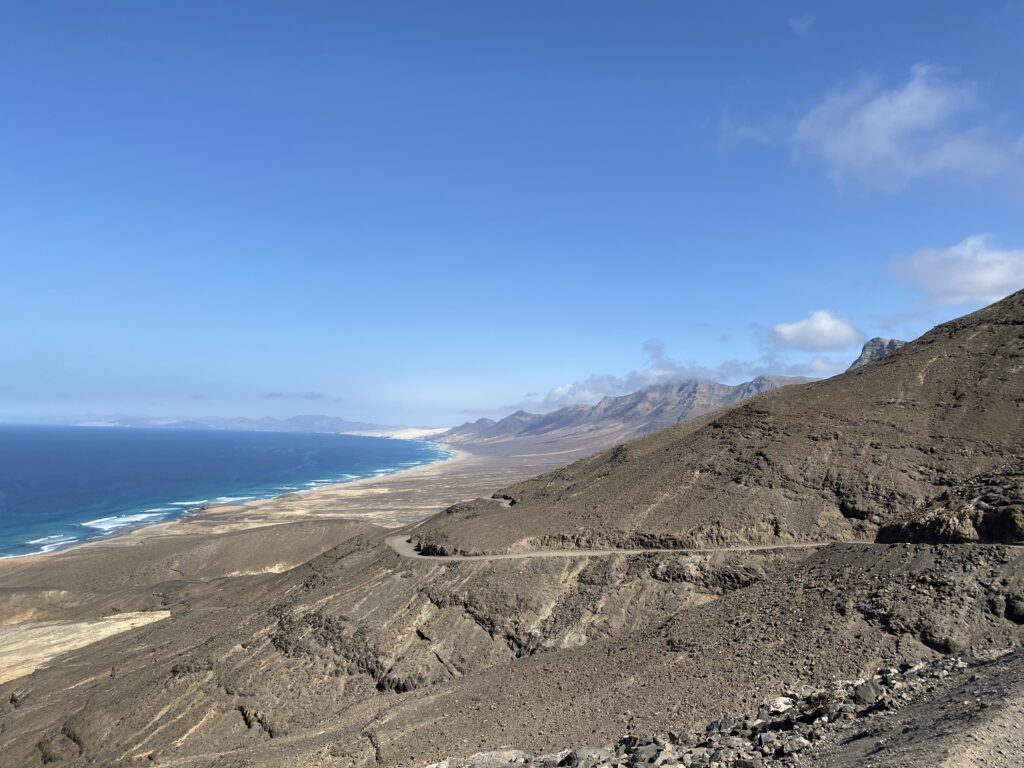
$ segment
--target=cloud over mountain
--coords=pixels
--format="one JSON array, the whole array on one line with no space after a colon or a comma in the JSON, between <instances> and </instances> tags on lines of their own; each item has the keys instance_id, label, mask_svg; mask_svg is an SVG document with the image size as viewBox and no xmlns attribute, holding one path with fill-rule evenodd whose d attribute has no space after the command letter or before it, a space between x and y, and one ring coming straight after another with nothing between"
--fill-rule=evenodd
<instances>
[{"instance_id":1,"label":"cloud over mountain","mask_svg":"<svg viewBox=\"0 0 1024 768\"><path fill-rule=\"evenodd\" d=\"M819 354L805 361L791 361L784 356L785 347L816 352L845 348L861 342L864 336L845 319L836 317L830 310L822 310L830 319L822 320L812 313L810 318L790 324L780 324L774 328L800 326L789 335L808 345L818 343L826 346L801 346L796 343L781 342L774 337L774 329L763 339L762 352L756 359L745 360L729 359L709 368L690 361L680 362L668 357L664 343L653 339L644 343L647 365L622 375L608 374L593 374L582 380L554 387L542 397L533 392L517 405L506 406L505 411L520 408L544 412L575 405L592 404L604 397L630 394L654 385L701 379L719 382L736 382L761 376L784 376L811 377L830 376L845 370L848 360L835 360ZM851 340L838 344L843 338Z\"/></svg>"},{"instance_id":2,"label":"cloud over mountain","mask_svg":"<svg viewBox=\"0 0 1024 768\"><path fill-rule=\"evenodd\" d=\"M859 343L865 338L863 333L856 329L851 322L828 309L821 309L810 312L806 318L792 322L775 324L771 331L771 338L778 344L806 351L815 352L843 349Z\"/></svg>"},{"instance_id":3,"label":"cloud over mountain","mask_svg":"<svg viewBox=\"0 0 1024 768\"><path fill-rule=\"evenodd\" d=\"M550 390L538 405L547 410L573 405L595 402L605 396L621 395L637 391L651 385L695 378L707 378L713 375L712 370L690 363L679 363L667 357L664 343L652 339L644 343L644 350L649 362L644 368L631 371L622 376L611 374L593 374L583 380L558 386Z\"/></svg>"}]
</instances>

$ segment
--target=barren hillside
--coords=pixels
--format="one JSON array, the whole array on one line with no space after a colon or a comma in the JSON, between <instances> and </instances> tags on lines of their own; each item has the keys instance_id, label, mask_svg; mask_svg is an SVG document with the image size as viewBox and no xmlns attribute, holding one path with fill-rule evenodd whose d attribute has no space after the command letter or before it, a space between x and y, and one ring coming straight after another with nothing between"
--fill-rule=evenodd
<instances>
[{"instance_id":1,"label":"barren hillside","mask_svg":"<svg viewBox=\"0 0 1024 768\"><path fill-rule=\"evenodd\" d=\"M979 509L979 526L964 535L969 539L1016 542L1024 536L1019 499L1019 470L1024 449L1024 393L1020 379L1024 357L1024 293L1017 293L998 304L945 324L874 363L833 378L770 391L732 407L619 446L500 491L505 505L489 499L458 506L428 522L417 533L424 547L437 552L485 552L522 548L644 544L698 546L802 540L872 540L884 526L889 540L898 540L897 527L922 515L943 517L949 504ZM1000 512L977 506L973 499L985 494L1008 498Z\"/></svg>"},{"instance_id":2,"label":"barren hillside","mask_svg":"<svg viewBox=\"0 0 1024 768\"><path fill-rule=\"evenodd\" d=\"M411 766L509 744L539 754L573 745L614 743L626 734L693 730L714 719L738 715L793 688L868 675L877 667L937 658L946 653L995 653L1024 640L1024 551L1019 546L1024 293L937 329L888 357L830 381L780 389L505 489L494 499L458 505L404 531L429 553L515 551L523 558L468 561L407 557L386 544L393 531L367 529L291 571L203 581L195 577L151 584L147 592L171 617L64 655L54 665L0 686L0 765L341 766ZM721 547L814 541L816 548L723 552L586 553L592 545ZM911 765L932 765L957 745L944 735L942 743ZM1019 674L1001 680L1006 701L1020 701ZM943 734L969 733L974 726L952 717L942 723ZM821 764L853 764L855 749L838 749ZM534 557L531 552L554 547L581 549L567 557ZM907 731L896 729L887 748L896 754Z\"/></svg>"}]
</instances>

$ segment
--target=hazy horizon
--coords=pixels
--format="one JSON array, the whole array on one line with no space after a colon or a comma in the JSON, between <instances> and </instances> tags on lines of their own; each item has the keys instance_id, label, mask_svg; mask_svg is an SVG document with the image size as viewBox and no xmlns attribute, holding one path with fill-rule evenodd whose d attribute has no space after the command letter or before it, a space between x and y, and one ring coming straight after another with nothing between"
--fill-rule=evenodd
<instances>
[{"instance_id":1,"label":"hazy horizon","mask_svg":"<svg viewBox=\"0 0 1024 768\"><path fill-rule=\"evenodd\" d=\"M165 421L171 424L179 422L196 422L265 421L281 422L306 418L325 418L365 425L365 427L405 427L417 429L425 429L457 426L457 423L413 424L400 424L392 421L372 422L348 417L342 413L331 414L311 409L282 416L269 416L265 414L216 413L197 411L183 414L165 413L126 413L122 412L90 413L51 413L46 418L26 419L13 418L1 424L84 426L135 426L128 424L114 424L110 422L150 421L154 422ZM645 390L653 386L680 384L698 380L717 381L701 374L679 379L674 372L668 371L661 381L636 384L636 388L617 394L595 394L572 404L582 406L594 405L604 397L619 397ZM512 404L505 407L496 407L480 411L466 410L460 422L474 421L481 418L491 418L498 420L517 411L527 411L519 404ZM543 414L570 407L565 405L539 403L532 412ZM802 378L813 380L820 377L794 377L797 381Z\"/></svg>"}]
</instances>

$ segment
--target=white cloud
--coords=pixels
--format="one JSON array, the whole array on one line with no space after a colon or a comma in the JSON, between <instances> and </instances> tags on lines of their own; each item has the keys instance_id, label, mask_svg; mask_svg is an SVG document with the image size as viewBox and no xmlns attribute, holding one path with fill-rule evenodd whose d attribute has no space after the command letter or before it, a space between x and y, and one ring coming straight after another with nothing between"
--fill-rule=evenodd
<instances>
[{"instance_id":1,"label":"white cloud","mask_svg":"<svg viewBox=\"0 0 1024 768\"><path fill-rule=\"evenodd\" d=\"M849 180L896 189L918 178L938 174L952 174L977 177L991 177L1006 173L1021 163L1021 138L999 139L986 135L983 125L972 119L979 106L974 87L970 83L953 81L940 67L919 64L911 68L909 80L900 87L884 90L876 79L864 78L854 87L833 92L798 121L793 137L795 144L821 156L836 184Z\"/></svg>"},{"instance_id":2,"label":"white cloud","mask_svg":"<svg viewBox=\"0 0 1024 768\"><path fill-rule=\"evenodd\" d=\"M816 17L812 14L807 13L800 16L788 19L788 25L793 32L798 35L804 35L808 33L814 25Z\"/></svg>"},{"instance_id":3,"label":"white cloud","mask_svg":"<svg viewBox=\"0 0 1024 768\"><path fill-rule=\"evenodd\" d=\"M942 304L955 305L973 303L991 303L1024 287L1024 249L1012 250L1001 248L990 235L973 235L954 245L944 249L924 249L892 264L891 271L898 277L922 288L932 302Z\"/></svg>"},{"instance_id":4,"label":"white cloud","mask_svg":"<svg viewBox=\"0 0 1024 768\"><path fill-rule=\"evenodd\" d=\"M780 323L773 326L771 333L773 340L780 344L798 349L812 352L843 349L859 343L864 340L864 335L853 326L851 322L828 309L814 310L804 319L789 323Z\"/></svg>"}]
</instances>

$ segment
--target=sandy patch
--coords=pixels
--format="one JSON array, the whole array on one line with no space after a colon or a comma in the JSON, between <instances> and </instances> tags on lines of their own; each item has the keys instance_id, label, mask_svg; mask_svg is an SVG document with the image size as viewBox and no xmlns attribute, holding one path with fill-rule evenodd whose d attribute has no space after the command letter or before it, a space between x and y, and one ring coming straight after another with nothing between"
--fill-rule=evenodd
<instances>
[{"instance_id":1,"label":"sandy patch","mask_svg":"<svg viewBox=\"0 0 1024 768\"><path fill-rule=\"evenodd\" d=\"M83 647L97 641L165 618L170 615L170 611L121 613L107 618L79 622L61 621L35 622L0 626L0 684L28 674L46 665L50 660L63 653Z\"/></svg>"}]
</instances>

